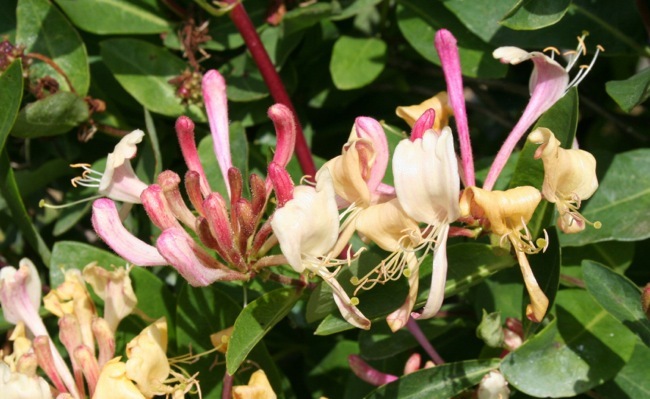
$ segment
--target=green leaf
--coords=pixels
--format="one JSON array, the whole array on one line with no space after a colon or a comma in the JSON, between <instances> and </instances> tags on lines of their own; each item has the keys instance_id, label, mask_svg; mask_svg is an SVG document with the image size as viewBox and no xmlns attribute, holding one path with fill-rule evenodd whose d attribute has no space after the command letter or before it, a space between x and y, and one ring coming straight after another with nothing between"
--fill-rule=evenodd
<instances>
[{"instance_id":1,"label":"green leaf","mask_svg":"<svg viewBox=\"0 0 650 399\"><path fill-rule=\"evenodd\" d=\"M160 174L162 170L162 157L160 149L157 130L153 119L150 112L145 108L144 113L145 124L147 133L146 137L150 143L154 161L154 169L152 178L154 178Z\"/></svg>"},{"instance_id":2,"label":"green leaf","mask_svg":"<svg viewBox=\"0 0 650 399\"><path fill-rule=\"evenodd\" d=\"M635 245L633 242L611 241L591 244L581 247L567 247L562 249L562 266L571 268L576 267L581 269L581 264L583 260L587 259L598 262L609 267L618 273L623 274L632 263L635 251ZM578 277L582 280L582 273Z\"/></svg>"},{"instance_id":3,"label":"green leaf","mask_svg":"<svg viewBox=\"0 0 650 399\"><path fill-rule=\"evenodd\" d=\"M0 192L12 214L13 223L15 223L25 239L34 250L36 250L44 264L48 265L50 260L51 253L47 245L39 233L28 214L17 186L14 175L6 149L3 149L0 153Z\"/></svg>"},{"instance_id":4,"label":"green leaf","mask_svg":"<svg viewBox=\"0 0 650 399\"><path fill-rule=\"evenodd\" d=\"M474 243L451 244L447 249L449 265L445 290L445 297L449 297L465 290L500 270L511 267L516 263L513 257L505 250L487 245ZM385 317L403 302L407 291L405 281L401 280L390 285L376 286L372 290L358 294L360 302L359 308L365 316L374 322L382 322ZM328 314L317 328L315 335L328 335L354 328L344 320L336 309L331 298L331 294L319 296L314 292L309 302L315 301L319 303L318 315ZM415 305L416 309L424 305L430 290L430 278L432 257L428 256L422 263L420 267L420 287L422 287ZM344 287L349 281L349 276L346 282L340 279ZM367 252L360 257L367 256ZM404 288L400 292L397 288Z\"/></svg>"},{"instance_id":5,"label":"green leaf","mask_svg":"<svg viewBox=\"0 0 650 399\"><path fill-rule=\"evenodd\" d=\"M6 139L14 124L22 100L23 88L22 65L20 59L12 63L0 76L0 152L4 149Z\"/></svg>"},{"instance_id":6,"label":"green leaf","mask_svg":"<svg viewBox=\"0 0 650 399\"><path fill-rule=\"evenodd\" d=\"M25 53L38 53L48 57L61 68L68 78L74 89L79 96L83 97L87 94L90 82L89 65L85 46L78 33L70 24L60 11L47 0L19 0L17 8L17 23L16 42L25 46ZM37 77L50 76L56 79L61 87L73 92L66 81L55 69L43 62L35 61L30 68L30 77L33 79Z\"/></svg>"},{"instance_id":7,"label":"green leaf","mask_svg":"<svg viewBox=\"0 0 650 399\"><path fill-rule=\"evenodd\" d=\"M571 0L548 0L544 1L528 0L520 0L503 18L500 23L508 28L518 30L534 30L550 26L561 20L566 13L571 3Z\"/></svg>"},{"instance_id":8,"label":"green leaf","mask_svg":"<svg viewBox=\"0 0 650 399\"><path fill-rule=\"evenodd\" d=\"M369 9L374 9L376 5L383 0L349 0L347 1L338 1L341 3L341 7L345 7L339 13L335 13L330 19L336 21L346 19L357 15L365 12Z\"/></svg>"},{"instance_id":9,"label":"green leaf","mask_svg":"<svg viewBox=\"0 0 650 399\"><path fill-rule=\"evenodd\" d=\"M631 356L635 345L636 337L603 309L584 290L565 290L558 293L556 304L557 317L535 336L504 358L500 369L509 382L517 389L529 395L540 397L559 397L572 396L587 391L613 377L621 369Z\"/></svg>"},{"instance_id":10,"label":"green leaf","mask_svg":"<svg viewBox=\"0 0 650 399\"><path fill-rule=\"evenodd\" d=\"M606 90L607 92L625 112L629 113L634 107L644 102L650 95L650 68L647 68L627 79L615 81L610 81L605 84Z\"/></svg>"},{"instance_id":11,"label":"green leaf","mask_svg":"<svg viewBox=\"0 0 650 399\"><path fill-rule=\"evenodd\" d=\"M584 279L587 289L594 299L606 310L612 315L640 337L646 345L650 346L650 323L641 306L641 290L632 282L624 276L619 274L608 268L595 262L586 260L582 264Z\"/></svg>"},{"instance_id":12,"label":"green leaf","mask_svg":"<svg viewBox=\"0 0 650 399\"><path fill-rule=\"evenodd\" d=\"M74 268L81 270L88 264L96 261L100 266L107 267L111 265L122 266L127 263L124 259L110 252L105 251L90 245L73 241L59 241L54 245L51 259L49 264L50 272L50 283L54 288L64 282L64 274L65 270Z\"/></svg>"},{"instance_id":13,"label":"green leaf","mask_svg":"<svg viewBox=\"0 0 650 399\"><path fill-rule=\"evenodd\" d=\"M626 365L618 372L614 378L603 385L595 389L599 397L610 398L646 398L650 397L650 379L647 378L648 372L648 364L650 364L650 347L638 341L632 356Z\"/></svg>"},{"instance_id":14,"label":"green leaf","mask_svg":"<svg viewBox=\"0 0 650 399\"><path fill-rule=\"evenodd\" d=\"M82 98L73 93L61 91L34 102L27 105L21 110L11 133L14 136L24 138L44 137L62 134L67 132L87 120L89 116L88 106Z\"/></svg>"},{"instance_id":15,"label":"green leaf","mask_svg":"<svg viewBox=\"0 0 650 399\"><path fill-rule=\"evenodd\" d=\"M397 399L416 398L433 398L440 399L451 398L474 385L478 384L485 374L499 367L500 359L491 359L487 360L472 360L460 362L443 364L432 368L420 370L404 376L393 382L379 387L368 395L365 399L393 398Z\"/></svg>"},{"instance_id":16,"label":"green leaf","mask_svg":"<svg viewBox=\"0 0 650 399\"><path fill-rule=\"evenodd\" d=\"M467 29L441 2L434 2L427 0L400 0L397 9L397 23L400 30L410 45L423 57L436 65L440 65L440 61L433 43L436 31L442 28L448 29L454 34L458 41L460 60L463 75L471 77L495 78L504 76L507 70L506 66L500 63L491 56L493 48L471 33Z\"/></svg>"},{"instance_id":17,"label":"green leaf","mask_svg":"<svg viewBox=\"0 0 650 399\"><path fill-rule=\"evenodd\" d=\"M359 336L359 340L360 352L364 359L370 360L391 358L401 353L412 350L418 347L419 343L407 329L402 329L393 333L386 323L377 323L368 331L360 331ZM457 318L452 320L439 318L418 321L419 326L426 337L430 341L450 331L464 326L465 322L461 319Z\"/></svg>"},{"instance_id":18,"label":"green leaf","mask_svg":"<svg viewBox=\"0 0 650 399\"><path fill-rule=\"evenodd\" d=\"M650 149L638 149L616 155L600 184L599 188L586 206L581 211L582 215L591 222L599 221L603 224L599 230L587 225L585 230L577 234L561 235L562 246L579 246L591 243L614 240L629 241L636 241L650 237L650 219L647 212L650 207Z\"/></svg>"},{"instance_id":19,"label":"green leaf","mask_svg":"<svg viewBox=\"0 0 650 399\"><path fill-rule=\"evenodd\" d=\"M184 72L187 67L185 62L164 48L140 40L130 39L111 39L100 42L101 53L103 60L125 90L146 108L154 112L168 116L175 117L186 114L196 121L206 121L205 113L201 108L195 105L185 106L181 104L181 100L176 94L176 88L168 81Z\"/></svg>"},{"instance_id":20,"label":"green leaf","mask_svg":"<svg viewBox=\"0 0 650 399\"><path fill-rule=\"evenodd\" d=\"M57 4L67 15L74 24L84 30L98 35L117 34L153 34L173 31L171 24L165 19L160 16L162 10L158 9L158 14L139 6L128 0L95 0L91 2L71 0L54 0Z\"/></svg>"},{"instance_id":21,"label":"green leaf","mask_svg":"<svg viewBox=\"0 0 650 399\"><path fill-rule=\"evenodd\" d=\"M377 38L357 38L346 36L341 36L334 45L330 65L330 72L335 86L341 90L348 90L360 88L369 84L377 78L385 67L387 46L385 42Z\"/></svg>"},{"instance_id":22,"label":"green leaf","mask_svg":"<svg viewBox=\"0 0 650 399\"><path fill-rule=\"evenodd\" d=\"M300 31L304 30L318 23L332 14L332 5L327 3L315 2L302 7L297 7L290 10L282 17L282 26L285 36L288 36Z\"/></svg>"},{"instance_id":23,"label":"green leaf","mask_svg":"<svg viewBox=\"0 0 650 399\"><path fill-rule=\"evenodd\" d=\"M270 329L286 316L301 295L300 291L293 288L280 288L263 295L247 305L237 318L229 343L226 358L227 370L229 374L233 375L251 351L262 339Z\"/></svg>"},{"instance_id":24,"label":"green leaf","mask_svg":"<svg viewBox=\"0 0 650 399\"><path fill-rule=\"evenodd\" d=\"M213 191L218 192L225 198L228 198L225 178L222 174L214 151L212 136L209 134L199 142L197 150L209 183ZM230 131L230 150L233 163L233 166L238 168L242 173L243 178L246 179L248 172L248 143L245 130L240 122L234 122L229 125ZM248 187L245 183L244 188Z\"/></svg>"}]
</instances>

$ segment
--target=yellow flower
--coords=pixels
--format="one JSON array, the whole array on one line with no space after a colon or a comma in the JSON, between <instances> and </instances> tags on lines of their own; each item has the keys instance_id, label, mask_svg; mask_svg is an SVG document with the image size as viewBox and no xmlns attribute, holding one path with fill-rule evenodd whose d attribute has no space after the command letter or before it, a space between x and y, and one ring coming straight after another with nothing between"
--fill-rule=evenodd
<instances>
[{"instance_id":1,"label":"yellow flower","mask_svg":"<svg viewBox=\"0 0 650 399\"><path fill-rule=\"evenodd\" d=\"M170 393L170 387L166 386L165 382L170 373L170 366L166 355L167 341L167 323L165 318L161 318L144 329L138 336L134 338L127 344L126 351L128 359L125 366L126 376L135 382L140 391L147 397Z\"/></svg>"},{"instance_id":2,"label":"yellow flower","mask_svg":"<svg viewBox=\"0 0 650 399\"><path fill-rule=\"evenodd\" d=\"M248 385L238 386L234 386L232 390L232 395L233 399L276 399L277 397L272 388L263 370L258 370L250 376Z\"/></svg>"},{"instance_id":3,"label":"yellow flower","mask_svg":"<svg viewBox=\"0 0 650 399\"><path fill-rule=\"evenodd\" d=\"M115 398L130 399L145 399L145 397L131 380L127 377L126 364L120 361L121 357L116 357L105 364L102 369L96 387L95 392L92 399L111 399Z\"/></svg>"},{"instance_id":4,"label":"yellow flower","mask_svg":"<svg viewBox=\"0 0 650 399\"><path fill-rule=\"evenodd\" d=\"M435 122L433 126L434 130L440 132L448 123L449 117L453 115L453 111L448 102L448 98L447 93L443 91L417 105L397 107L396 112L397 116L404 120L411 128L418 119L426 110L431 109L435 110Z\"/></svg>"},{"instance_id":5,"label":"yellow flower","mask_svg":"<svg viewBox=\"0 0 650 399\"><path fill-rule=\"evenodd\" d=\"M581 231L585 228L585 223L590 223L578 211L582 200L591 197L598 187L598 182L596 174L596 160L590 153L577 149L565 149L560 147L560 143L548 128L539 128L529 134L528 141L540 145L535 153L535 159L541 158L544 165L544 180L542 190L543 196L550 202L556 204L559 214L557 225L564 233L575 233ZM599 228L601 222L594 222L594 227Z\"/></svg>"},{"instance_id":6,"label":"yellow flower","mask_svg":"<svg viewBox=\"0 0 650 399\"><path fill-rule=\"evenodd\" d=\"M540 322L543 318L547 310L549 301L539 286L529 265L526 254L538 253L547 241L538 239L537 245L533 242L526 225L530 220L537 206L541 200L541 193L532 186L523 186L503 191L489 191L474 187L469 187L463 192L460 203L461 216L470 216L479 220L494 233L501 236L501 241L508 239L514 248L531 301L526 310L527 317L533 321Z\"/></svg>"}]
</instances>

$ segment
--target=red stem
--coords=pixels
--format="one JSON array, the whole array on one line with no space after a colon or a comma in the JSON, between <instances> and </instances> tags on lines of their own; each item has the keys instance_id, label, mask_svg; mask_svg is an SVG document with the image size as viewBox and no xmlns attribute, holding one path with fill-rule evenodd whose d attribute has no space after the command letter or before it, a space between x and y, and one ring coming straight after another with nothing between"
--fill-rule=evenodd
<instances>
[{"instance_id":1,"label":"red stem","mask_svg":"<svg viewBox=\"0 0 650 399\"><path fill-rule=\"evenodd\" d=\"M231 11L229 15L242 36L246 45L258 67L267 86L274 100L288 107L295 114L297 123L296 128L297 135L296 139L295 152L303 173L306 175L314 177L316 173L316 169L312 155L307 143L301 126L298 120L296 111L286 90L272 62L269 57L253 24L242 3L237 0L226 0L225 2L229 4L236 4Z\"/></svg>"}]
</instances>

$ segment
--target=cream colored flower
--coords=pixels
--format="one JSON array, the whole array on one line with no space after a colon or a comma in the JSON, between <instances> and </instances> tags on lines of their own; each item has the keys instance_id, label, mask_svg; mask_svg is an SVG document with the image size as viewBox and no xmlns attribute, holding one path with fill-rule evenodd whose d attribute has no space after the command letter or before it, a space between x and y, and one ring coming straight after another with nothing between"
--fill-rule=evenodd
<instances>
[{"instance_id":1,"label":"cream colored flower","mask_svg":"<svg viewBox=\"0 0 650 399\"><path fill-rule=\"evenodd\" d=\"M232 395L233 399L276 399L277 397L272 388L263 370L256 370L251 376L247 385L239 386L234 386L232 390Z\"/></svg>"},{"instance_id":2,"label":"cream colored flower","mask_svg":"<svg viewBox=\"0 0 650 399\"><path fill-rule=\"evenodd\" d=\"M596 174L596 160L590 153L577 149L567 149L561 148L560 143L551 131L546 128L539 128L528 135L528 141L540 145L535 153L535 159L542 159L545 171L542 192L545 199L556 204L559 215L557 225L564 233L575 233L581 231L585 228L585 223L589 223L578 211L582 200L590 198L599 186ZM601 223L597 222L593 226L599 228Z\"/></svg>"},{"instance_id":3,"label":"cream colored flower","mask_svg":"<svg viewBox=\"0 0 650 399\"><path fill-rule=\"evenodd\" d=\"M3 399L51 399L52 395L48 383L42 377L36 376L29 376L16 371L12 371L10 366L0 360L0 392Z\"/></svg>"},{"instance_id":4,"label":"cream colored flower","mask_svg":"<svg viewBox=\"0 0 650 399\"><path fill-rule=\"evenodd\" d=\"M120 361L121 357L116 357L105 364L101 371L95 391L92 399L112 399L116 398L127 399L145 399L145 397L131 380L127 377L126 364Z\"/></svg>"},{"instance_id":5,"label":"cream colored flower","mask_svg":"<svg viewBox=\"0 0 650 399\"><path fill-rule=\"evenodd\" d=\"M139 390L143 393L145 397L151 397L157 395L163 395L169 393L171 389L165 383L171 371L168 359L166 355L167 343L167 323L165 318L161 318L144 329L138 336L134 338L127 344L126 353L128 358L125 369L127 377L135 382Z\"/></svg>"},{"instance_id":6,"label":"cream colored flower","mask_svg":"<svg viewBox=\"0 0 650 399\"><path fill-rule=\"evenodd\" d=\"M132 266L126 268L120 267L110 271L99 266L94 262L83 268L83 277L93 288L95 292L104 302L104 312L103 317L108 323L112 331L115 332L120 321L131 313L137 304L137 298L134 293L129 275Z\"/></svg>"},{"instance_id":7,"label":"cream colored flower","mask_svg":"<svg viewBox=\"0 0 650 399\"><path fill-rule=\"evenodd\" d=\"M526 308L527 317L533 321L540 322L543 318L547 310L549 301L539 286L530 267L526 254L533 254L539 252L546 244L545 239L534 243L526 226L530 220L537 206L541 200L541 193L532 186L522 186L504 191L488 191L475 187L469 187L463 192L460 203L461 216L472 217L480 221L495 234L501 236L501 241L509 240L513 247L520 265L525 284L531 299L531 304Z\"/></svg>"}]
</instances>

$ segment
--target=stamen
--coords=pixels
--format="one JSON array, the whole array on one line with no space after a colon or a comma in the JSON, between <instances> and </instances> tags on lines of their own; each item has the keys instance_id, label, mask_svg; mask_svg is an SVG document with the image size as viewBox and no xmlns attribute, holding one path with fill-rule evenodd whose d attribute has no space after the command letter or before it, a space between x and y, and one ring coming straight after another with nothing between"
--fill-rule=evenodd
<instances>
[{"instance_id":1,"label":"stamen","mask_svg":"<svg viewBox=\"0 0 650 399\"><path fill-rule=\"evenodd\" d=\"M85 202L92 201L94 200L103 197L100 195L96 195L98 196L94 196L87 198L75 201L70 203L58 205L50 204L45 201L45 199L41 199L39 202L39 208L58 209L62 209L74 206Z\"/></svg>"},{"instance_id":2,"label":"stamen","mask_svg":"<svg viewBox=\"0 0 650 399\"><path fill-rule=\"evenodd\" d=\"M592 68L594 66L595 62L598 57L599 53L601 52L602 46L598 45L595 53L589 65L588 66L582 65L579 67L581 68L578 74L574 78L572 82L567 86L567 92L571 88L578 85L586 76Z\"/></svg>"}]
</instances>

